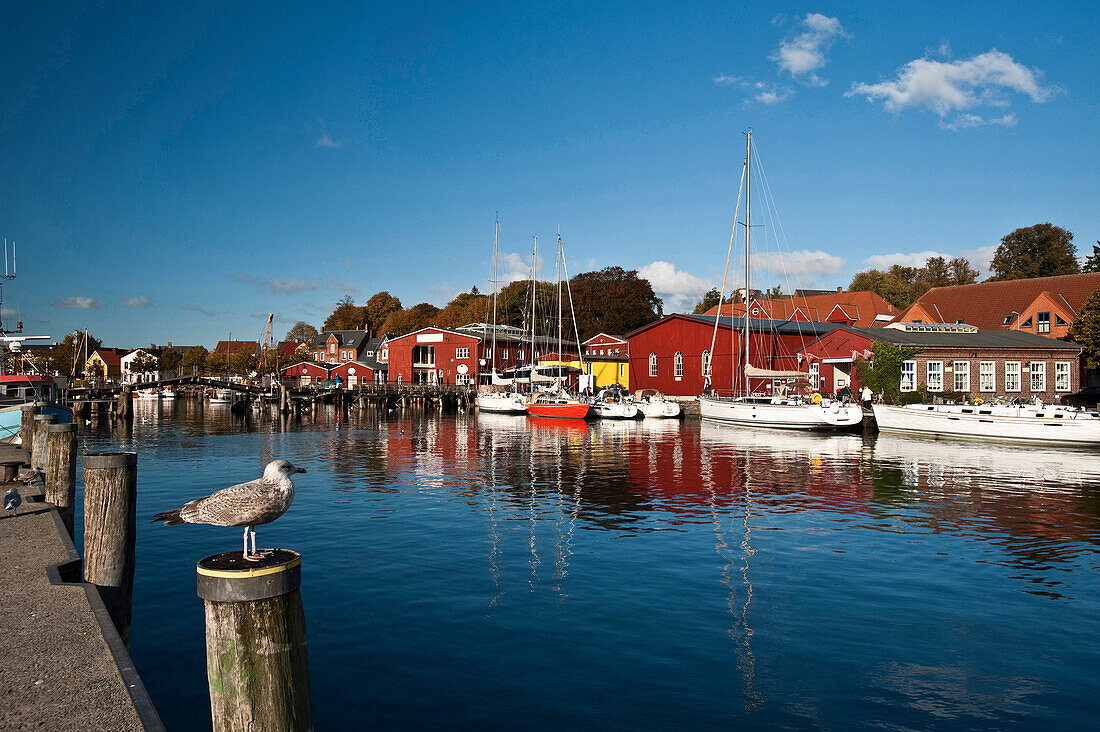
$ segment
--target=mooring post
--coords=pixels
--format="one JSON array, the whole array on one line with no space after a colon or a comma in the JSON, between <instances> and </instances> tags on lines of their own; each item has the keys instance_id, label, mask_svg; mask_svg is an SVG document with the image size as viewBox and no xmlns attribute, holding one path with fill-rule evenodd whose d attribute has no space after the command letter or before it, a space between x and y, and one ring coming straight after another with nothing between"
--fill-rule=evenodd
<instances>
[{"instance_id":1,"label":"mooring post","mask_svg":"<svg viewBox=\"0 0 1100 732\"><path fill-rule=\"evenodd\" d=\"M45 472L48 458L46 446L46 442L49 426L58 422L58 416L50 414L35 414L32 438L31 467Z\"/></svg>"},{"instance_id":2,"label":"mooring post","mask_svg":"<svg viewBox=\"0 0 1100 732\"><path fill-rule=\"evenodd\" d=\"M97 586L104 603L124 642L128 647L135 563L136 517L137 455L132 452L85 453L83 460L84 473L84 580Z\"/></svg>"},{"instance_id":3,"label":"mooring post","mask_svg":"<svg viewBox=\"0 0 1100 732\"><path fill-rule=\"evenodd\" d=\"M54 504L58 509L61 518L72 538L74 529L73 506L75 501L76 465L76 424L52 424L48 425L47 444L47 464L45 480L45 495L46 501Z\"/></svg>"},{"instance_id":4,"label":"mooring post","mask_svg":"<svg viewBox=\"0 0 1100 732\"><path fill-rule=\"evenodd\" d=\"M197 564L197 592L205 601L207 664L213 731L220 732L243 730L305 731L312 728L310 707L305 622L300 592L301 556L291 550L278 549L258 562L245 562L240 551L224 553L205 558Z\"/></svg>"},{"instance_id":5,"label":"mooring post","mask_svg":"<svg viewBox=\"0 0 1100 732\"><path fill-rule=\"evenodd\" d=\"M116 417L119 419L124 419L128 421L132 421L134 417L133 412L133 401L132 386L129 384L124 384L119 394L117 404Z\"/></svg>"},{"instance_id":6,"label":"mooring post","mask_svg":"<svg viewBox=\"0 0 1100 732\"><path fill-rule=\"evenodd\" d=\"M28 404L21 407L21 421L20 436L22 449L30 455L33 449L33 437L34 417L40 413L40 406Z\"/></svg>"}]
</instances>

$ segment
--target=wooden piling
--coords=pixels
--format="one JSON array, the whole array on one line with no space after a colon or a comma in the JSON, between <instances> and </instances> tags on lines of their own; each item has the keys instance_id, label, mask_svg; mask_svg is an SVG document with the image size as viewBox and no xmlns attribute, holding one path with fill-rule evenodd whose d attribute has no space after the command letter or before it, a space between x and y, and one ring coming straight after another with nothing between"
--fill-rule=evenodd
<instances>
[{"instance_id":1,"label":"wooden piling","mask_svg":"<svg viewBox=\"0 0 1100 732\"><path fill-rule=\"evenodd\" d=\"M21 407L21 421L20 436L22 449L31 454L33 450L33 437L34 417L41 412L40 406L27 404Z\"/></svg>"},{"instance_id":2,"label":"wooden piling","mask_svg":"<svg viewBox=\"0 0 1100 732\"><path fill-rule=\"evenodd\" d=\"M54 504L57 508L61 518L71 538L74 530L73 509L75 500L76 466L76 424L49 424L47 436L47 465L45 479L45 495L46 501Z\"/></svg>"},{"instance_id":3,"label":"wooden piling","mask_svg":"<svg viewBox=\"0 0 1100 732\"><path fill-rule=\"evenodd\" d=\"M97 586L104 603L124 642L128 647L135 562L136 518L137 454L132 452L105 452L84 454L84 580Z\"/></svg>"},{"instance_id":4,"label":"wooden piling","mask_svg":"<svg viewBox=\"0 0 1100 732\"><path fill-rule=\"evenodd\" d=\"M280 549L258 562L246 562L239 551L210 556L198 563L197 592L205 601L207 664L213 731L258 730L302 731L312 729L304 616L300 592L301 556L295 552Z\"/></svg>"},{"instance_id":5,"label":"wooden piling","mask_svg":"<svg viewBox=\"0 0 1100 732\"><path fill-rule=\"evenodd\" d=\"M48 457L46 447L47 432L49 425L57 423L58 419L57 415L49 414L35 414L32 438L31 467L45 472Z\"/></svg>"},{"instance_id":6,"label":"wooden piling","mask_svg":"<svg viewBox=\"0 0 1100 732\"><path fill-rule=\"evenodd\" d=\"M120 392L117 400L116 417L121 420L131 421L134 419L133 404L132 386L128 384L124 384Z\"/></svg>"}]
</instances>

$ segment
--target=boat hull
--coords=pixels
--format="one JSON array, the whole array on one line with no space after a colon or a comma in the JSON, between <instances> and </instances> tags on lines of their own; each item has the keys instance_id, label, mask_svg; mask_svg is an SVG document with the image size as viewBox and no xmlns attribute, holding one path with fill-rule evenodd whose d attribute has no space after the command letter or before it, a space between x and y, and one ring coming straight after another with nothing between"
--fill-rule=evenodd
<instances>
[{"instance_id":1,"label":"boat hull","mask_svg":"<svg viewBox=\"0 0 1100 732\"><path fill-rule=\"evenodd\" d=\"M666 401L640 403L637 408L646 419L672 419L679 418L682 414L682 409L678 403Z\"/></svg>"},{"instance_id":2,"label":"boat hull","mask_svg":"<svg viewBox=\"0 0 1100 732\"><path fill-rule=\"evenodd\" d=\"M1058 445L1100 445L1100 420L1090 415L1056 408L1022 408L1002 407L983 410L969 408L971 412L963 412L964 407L948 407L944 405L922 405L894 406L876 404L872 407L879 430L883 432L939 438L1001 441Z\"/></svg>"},{"instance_id":3,"label":"boat hull","mask_svg":"<svg viewBox=\"0 0 1100 732\"><path fill-rule=\"evenodd\" d=\"M783 404L700 397L701 418L720 422L774 428L800 430L827 430L852 429L862 422L863 417L861 408L854 404L827 403L815 404Z\"/></svg>"},{"instance_id":4,"label":"boat hull","mask_svg":"<svg viewBox=\"0 0 1100 732\"><path fill-rule=\"evenodd\" d=\"M0 408L0 444L21 444L22 405L16 404ZM70 423L74 420L72 411L64 407L51 404L38 404L41 414L53 415L58 417L58 423Z\"/></svg>"},{"instance_id":5,"label":"boat hull","mask_svg":"<svg viewBox=\"0 0 1100 732\"><path fill-rule=\"evenodd\" d=\"M639 411L638 407L632 404L624 403L603 403L597 402L590 406L589 413L594 417L602 419L610 419L631 420L639 417Z\"/></svg>"},{"instance_id":6,"label":"boat hull","mask_svg":"<svg viewBox=\"0 0 1100 732\"><path fill-rule=\"evenodd\" d=\"M511 414L526 414L525 402L521 396L514 394L493 393L489 394L479 394L475 400L479 411L485 412Z\"/></svg>"},{"instance_id":7,"label":"boat hull","mask_svg":"<svg viewBox=\"0 0 1100 732\"><path fill-rule=\"evenodd\" d=\"M589 414L589 405L584 403L566 403L558 404L551 403L547 404L529 404L526 408L527 414L535 417L569 419L583 419Z\"/></svg>"}]
</instances>

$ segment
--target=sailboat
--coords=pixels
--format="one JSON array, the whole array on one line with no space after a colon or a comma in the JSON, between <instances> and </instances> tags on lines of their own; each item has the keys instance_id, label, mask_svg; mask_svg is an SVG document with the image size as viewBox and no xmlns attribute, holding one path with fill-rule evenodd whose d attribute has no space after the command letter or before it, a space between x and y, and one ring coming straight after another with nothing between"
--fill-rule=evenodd
<instances>
[{"instance_id":1,"label":"sailboat","mask_svg":"<svg viewBox=\"0 0 1100 732\"><path fill-rule=\"evenodd\" d=\"M558 377L552 389L533 393L524 407L529 416L576 419L583 419L588 415L590 407L588 403L575 398L564 389L563 381L567 370L563 363L562 342L562 277L565 265L564 261L562 240L559 233L558 240L557 277L558 323ZM535 370L535 359L536 340L535 325L538 319L535 317L536 293L533 262L537 262L537 236L534 243L533 258L531 313L531 356L532 376ZM579 336L577 342L578 354L580 353ZM574 330L576 331L575 316L574 314ZM572 311L572 297L569 304Z\"/></svg>"},{"instance_id":2,"label":"sailboat","mask_svg":"<svg viewBox=\"0 0 1100 732\"><path fill-rule=\"evenodd\" d=\"M751 298L750 262L751 254L750 193L752 134L751 129L746 136L746 153L743 174L745 201L745 249L744 253L745 289L745 311L742 323L743 359L743 392L742 396L722 397L712 393L699 396L702 419L738 424L791 429L825 430L849 428L861 423L863 417L860 405L824 399L818 395L808 398L778 394L754 394L752 387L753 378L760 384L781 380L806 379L808 374L797 371L763 369L752 366L750 358L751 327L748 303ZM715 333L720 312L716 316Z\"/></svg>"},{"instance_id":3,"label":"sailboat","mask_svg":"<svg viewBox=\"0 0 1100 732\"><path fill-rule=\"evenodd\" d=\"M505 391L479 391L476 400L478 411L485 412L516 414L525 414L525 396L510 389ZM496 366L497 346L497 305L498 283L499 239L500 228L498 219L495 225L495 229L491 279L493 286L491 303L492 311L491 327L492 325L490 364L491 385L497 385L502 382L510 384L498 374Z\"/></svg>"}]
</instances>

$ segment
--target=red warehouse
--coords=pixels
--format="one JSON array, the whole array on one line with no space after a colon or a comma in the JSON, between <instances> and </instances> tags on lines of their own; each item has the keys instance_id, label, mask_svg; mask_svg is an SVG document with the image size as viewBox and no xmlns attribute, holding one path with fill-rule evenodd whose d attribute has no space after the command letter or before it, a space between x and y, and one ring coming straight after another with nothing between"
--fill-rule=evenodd
<instances>
[{"instance_id":1,"label":"red warehouse","mask_svg":"<svg viewBox=\"0 0 1100 732\"><path fill-rule=\"evenodd\" d=\"M308 362L304 362L284 368L281 372L282 381L290 386L305 386L314 383L320 383L329 377L329 370L326 366Z\"/></svg>"},{"instance_id":2,"label":"red warehouse","mask_svg":"<svg viewBox=\"0 0 1100 732\"><path fill-rule=\"evenodd\" d=\"M480 349L481 339L476 336L454 331L431 327L390 339L386 345L388 352L388 378L389 382L476 385L479 371Z\"/></svg>"},{"instance_id":3,"label":"red warehouse","mask_svg":"<svg viewBox=\"0 0 1100 732\"><path fill-rule=\"evenodd\" d=\"M627 334L631 390L654 389L669 395L688 396L702 394L706 378L710 374L712 387L722 396L734 394L734 375L740 373L744 349L742 338L743 318L720 317L716 330L714 318L700 315L674 314ZM802 347L839 326L829 323L750 319L750 360L754 367L775 370L799 370L797 353ZM758 389L763 385L754 381L753 388Z\"/></svg>"}]
</instances>

